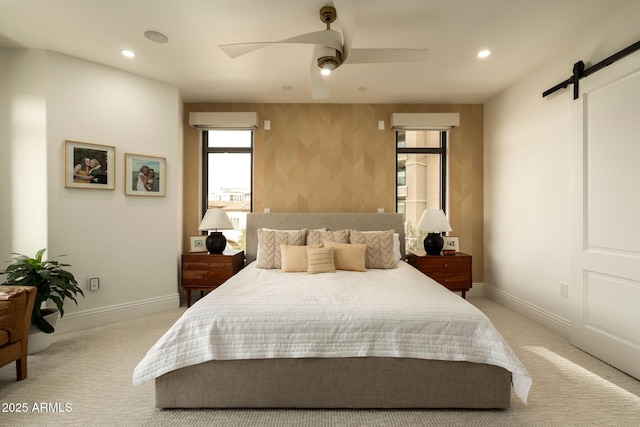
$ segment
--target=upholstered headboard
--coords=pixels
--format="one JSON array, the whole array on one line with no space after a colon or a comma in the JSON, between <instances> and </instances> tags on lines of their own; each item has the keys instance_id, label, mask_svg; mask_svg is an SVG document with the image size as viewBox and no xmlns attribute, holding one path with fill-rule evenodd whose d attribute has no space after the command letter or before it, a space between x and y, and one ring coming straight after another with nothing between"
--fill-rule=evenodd
<instances>
[{"instance_id":1,"label":"upholstered headboard","mask_svg":"<svg viewBox=\"0 0 640 427\"><path fill-rule=\"evenodd\" d=\"M362 231L395 230L400 236L400 249L403 259L405 255L405 242L404 219L402 214L394 213L267 213L251 213L247 216L246 239L246 260L247 264L255 260L257 252L257 229L262 228L285 230L290 230L307 228L309 229L325 227L330 230L352 229Z\"/></svg>"}]
</instances>

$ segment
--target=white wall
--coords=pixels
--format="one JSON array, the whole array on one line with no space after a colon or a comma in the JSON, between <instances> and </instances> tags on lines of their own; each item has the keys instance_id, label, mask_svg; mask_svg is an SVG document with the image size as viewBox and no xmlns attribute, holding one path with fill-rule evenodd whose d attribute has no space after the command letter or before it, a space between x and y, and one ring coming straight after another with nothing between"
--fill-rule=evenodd
<instances>
[{"instance_id":1,"label":"white wall","mask_svg":"<svg viewBox=\"0 0 640 427\"><path fill-rule=\"evenodd\" d=\"M564 55L546 64L542 69L532 70L527 78L490 100L485 106L484 164L485 238L485 295L534 318L568 337L570 312L569 299L560 296L560 282L567 283L571 292L570 274L571 202L570 186L571 166L571 108L573 100L571 87L546 98L542 98L542 92L569 77L574 63L581 59L589 66L640 40L640 4L618 15L603 17L599 26L590 27L583 39Z\"/></svg>"},{"instance_id":2,"label":"white wall","mask_svg":"<svg viewBox=\"0 0 640 427\"><path fill-rule=\"evenodd\" d=\"M9 226L1 225L0 237L12 243L1 246L3 260L13 251L31 253L39 247L47 246L49 256L66 254L65 261L86 293L77 307L71 302L65 305L65 314L57 328L62 333L178 306L178 267L180 250L182 137L181 132L181 101L176 87L57 53L19 50L3 54L15 65L36 75L33 80L41 83L43 108L37 112L45 124L45 132L33 137L39 150L33 156L10 162L8 174L2 167L1 178L9 181L10 191L2 185L2 195L8 194L8 204L13 206ZM65 188L63 166L65 139L114 146L116 150L116 190L89 190ZM124 152L166 157L166 197L137 197L124 195ZM10 237L16 233L13 229L28 229L20 215L27 215L43 232L36 247ZM23 97L25 91L13 88L7 95L0 93L1 99L13 105L9 112L10 117L15 111L15 100ZM14 134L2 139L2 150L22 150L22 142ZM86 291L87 277L100 276L100 291ZM35 55L39 60L37 66L23 65L19 58L24 55ZM29 208L22 203L15 205L20 193L30 194ZM31 157L35 157L37 169L33 172ZM0 123L7 120L3 110Z\"/></svg>"},{"instance_id":3,"label":"white wall","mask_svg":"<svg viewBox=\"0 0 640 427\"><path fill-rule=\"evenodd\" d=\"M41 70L44 64L44 55L42 51L31 51L12 49L0 49L0 225L0 247L2 270L8 265L4 261L10 258L10 253L14 251L32 253L46 245L47 221L47 206L44 202L36 209L32 209L35 200L46 200L46 116L45 85ZM24 188L27 176L31 184L38 184ZM4 276L0 276L0 281L4 282Z\"/></svg>"}]
</instances>

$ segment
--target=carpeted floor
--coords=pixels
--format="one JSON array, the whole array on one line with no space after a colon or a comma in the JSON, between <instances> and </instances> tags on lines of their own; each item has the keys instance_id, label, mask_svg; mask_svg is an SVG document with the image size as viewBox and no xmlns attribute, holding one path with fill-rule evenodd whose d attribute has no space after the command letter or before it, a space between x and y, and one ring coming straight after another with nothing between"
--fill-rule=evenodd
<instances>
[{"instance_id":1,"label":"carpeted floor","mask_svg":"<svg viewBox=\"0 0 640 427\"><path fill-rule=\"evenodd\" d=\"M0 367L0 426L60 425L79 426L152 426L156 425L209 426L513 426L640 426L640 382L581 351L553 332L485 298L477 297L469 300L488 315L533 376L533 385L529 398L529 404L524 406L512 392L512 407L507 410L160 410L155 408L153 382L134 388L131 384L132 371L150 347L183 312L183 308L91 329L57 336L52 346L42 353L30 356L28 378L21 382L15 382L15 364Z\"/></svg>"}]
</instances>

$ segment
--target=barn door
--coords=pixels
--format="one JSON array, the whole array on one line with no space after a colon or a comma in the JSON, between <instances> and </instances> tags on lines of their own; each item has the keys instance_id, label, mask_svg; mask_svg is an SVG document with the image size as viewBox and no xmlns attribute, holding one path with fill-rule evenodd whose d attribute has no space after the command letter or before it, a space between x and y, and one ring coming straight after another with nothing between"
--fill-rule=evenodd
<instances>
[{"instance_id":1,"label":"barn door","mask_svg":"<svg viewBox=\"0 0 640 427\"><path fill-rule=\"evenodd\" d=\"M570 291L571 313L571 341L574 345L631 375L640 379L640 53L636 53L580 81L580 99L573 101L572 172L572 274Z\"/></svg>"}]
</instances>

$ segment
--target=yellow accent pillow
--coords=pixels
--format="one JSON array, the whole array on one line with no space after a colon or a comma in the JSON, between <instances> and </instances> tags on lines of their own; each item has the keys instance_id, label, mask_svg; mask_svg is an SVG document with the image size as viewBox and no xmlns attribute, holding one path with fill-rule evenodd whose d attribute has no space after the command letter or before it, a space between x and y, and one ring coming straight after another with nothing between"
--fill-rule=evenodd
<instances>
[{"instance_id":1,"label":"yellow accent pillow","mask_svg":"<svg viewBox=\"0 0 640 427\"><path fill-rule=\"evenodd\" d=\"M335 266L337 270L358 271L366 271L365 264L365 256L367 245L365 244L356 244L338 243L330 241L325 241L324 243L325 247L331 247L335 248Z\"/></svg>"},{"instance_id":2,"label":"yellow accent pillow","mask_svg":"<svg viewBox=\"0 0 640 427\"><path fill-rule=\"evenodd\" d=\"M307 258L308 267L307 272L311 274L330 272L335 272L336 270L334 262L334 247L323 247L321 248L308 248L307 250L308 260Z\"/></svg>"},{"instance_id":3,"label":"yellow accent pillow","mask_svg":"<svg viewBox=\"0 0 640 427\"><path fill-rule=\"evenodd\" d=\"M307 248L321 248L323 244L317 245L302 246L286 245L280 245L281 253L281 268L283 272L306 272L308 269L308 259Z\"/></svg>"}]
</instances>

